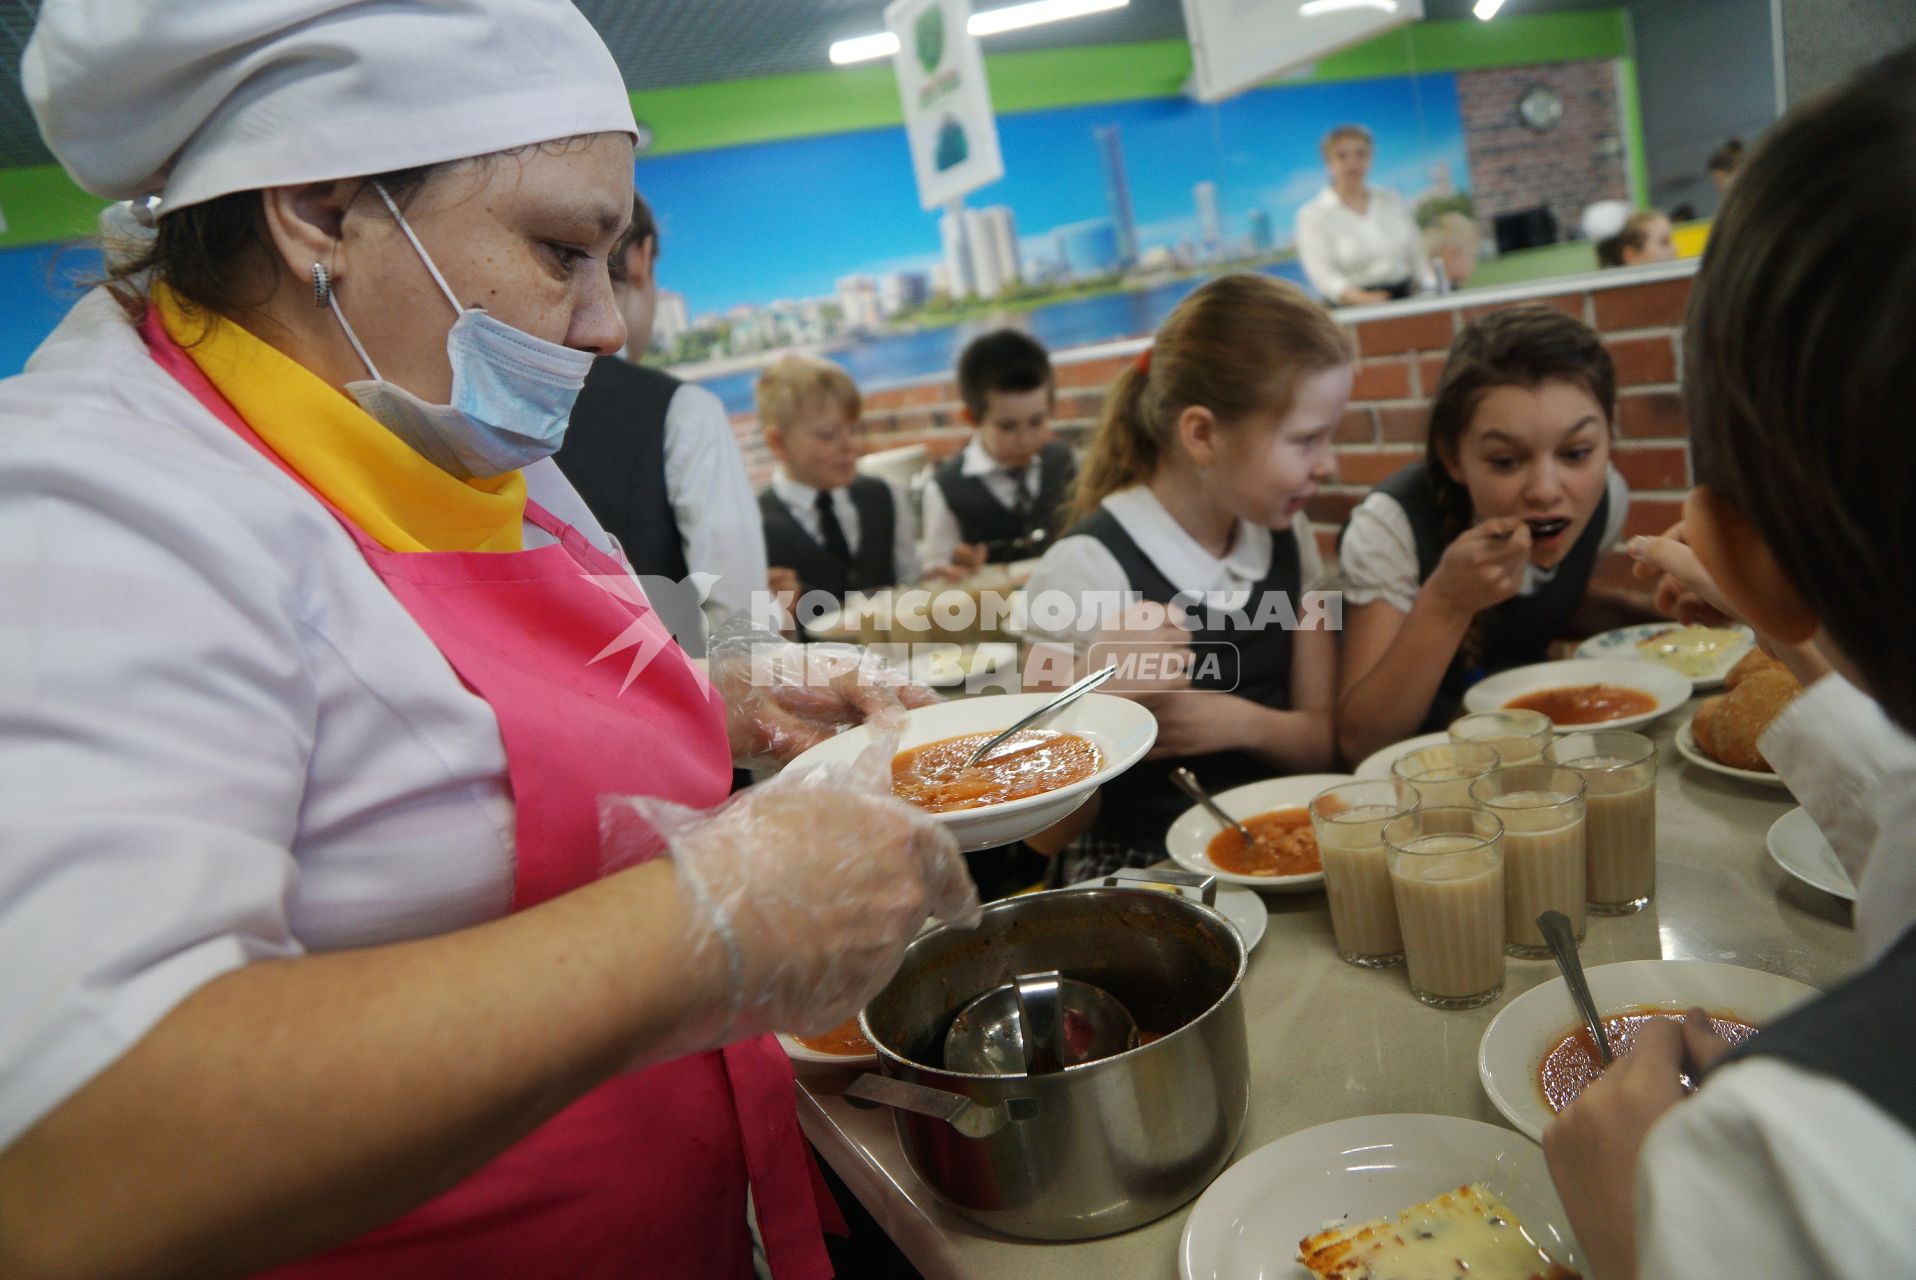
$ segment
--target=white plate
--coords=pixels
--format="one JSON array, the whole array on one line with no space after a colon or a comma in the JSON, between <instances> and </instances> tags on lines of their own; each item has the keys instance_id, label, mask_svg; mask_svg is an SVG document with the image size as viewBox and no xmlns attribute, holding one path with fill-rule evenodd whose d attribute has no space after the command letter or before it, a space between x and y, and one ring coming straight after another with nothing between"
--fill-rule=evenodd
<instances>
[{"instance_id":1,"label":"white plate","mask_svg":"<svg viewBox=\"0 0 1916 1280\"><path fill-rule=\"evenodd\" d=\"M1674 736L1674 744L1679 754L1691 763L1706 770L1747 782L1787 791L1789 785L1774 772L1754 771L1729 766L1711 758L1703 752L1693 736L1693 717L1679 727Z\"/></svg>"},{"instance_id":2,"label":"white plate","mask_svg":"<svg viewBox=\"0 0 1916 1280\"><path fill-rule=\"evenodd\" d=\"M1016 643L984 642L973 645L941 644L913 645L906 673L913 680L930 688L955 688L964 686L970 676L991 676L1008 664L1017 663L1018 649Z\"/></svg>"},{"instance_id":3,"label":"white plate","mask_svg":"<svg viewBox=\"0 0 1916 1280\"><path fill-rule=\"evenodd\" d=\"M1253 952L1266 933L1269 920L1269 910L1255 891L1221 881L1216 887L1215 910L1235 926L1242 937L1247 953ZM1065 891L1107 887L1102 879L1093 879L1065 887ZM1121 884L1113 887L1140 887L1150 891L1150 885L1134 882L1130 885Z\"/></svg>"},{"instance_id":4,"label":"white plate","mask_svg":"<svg viewBox=\"0 0 1916 1280\"><path fill-rule=\"evenodd\" d=\"M1360 1221L1392 1214L1468 1183L1482 1183L1506 1203L1535 1239L1559 1261L1576 1269L1583 1265L1539 1147L1507 1129L1472 1120L1440 1115L1386 1114L1337 1121L1302 1130L1257 1149L1233 1165L1206 1190L1188 1215L1178 1253L1181 1280L1309 1280L1309 1273L1294 1261L1299 1241L1342 1219Z\"/></svg>"},{"instance_id":5,"label":"white plate","mask_svg":"<svg viewBox=\"0 0 1916 1280\"><path fill-rule=\"evenodd\" d=\"M1366 779L1390 779L1392 765L1404 755L1425 747L1450 742L1448 731L1439 731L1413 737L1384 748L1374 753L1359 764L1354 771L1354 777Z\"/></svg>"},{"instance_id":6,"label":"white plate","mask_svg":"<svg viewBox=\"0 0 1916 1280\"><path fill-rule=\"evenodd\" d=\"M1656 706L1647 712L1596 723L1556 726L1558 733L1624 728L1648 723L1683 705L1694 693L1689 679L1669 669L1635 659L1571 659L1508 669L1487 677L1465 690L1464 709L1473 712L1501 709L1518 697L1549 689L1602 683L1638 690L1656 699Z\"/></svg>"},{"instance_id":7,"label":"white plate","mask_svg":"<svg viewBox=\"0 0 1916 1280\"><path fill-rule=\"evenodd\" d=\"M1853 902L1856 897L1855 888L1824 835L1804 808L1797 807L1784 814L1770 827L1766 836L1766 846L1773 861L1792 876L1831 895Z\"/></svg>"},{"instance_id":8,"label":"white plate","mask_svg":"<svg viewBox=\"0 0 1916 1280\"><path fill-rule=\"evenodd\" d=\"M873 1053L850 1055L831 1054L809 1048L787 1033L779 1032L777 1039L790 1058L798 1062L813 1063L848 1068L864 1068L877 1066L877 1054Z\"/></svg>"},{"instance_id":9,"label":"white plate","mask_svg":"<svg viewBox=\"0 0 1916 1280\"><path fill-rule=\"evenodd\" d=\"M1087 737L1101 752L1104 762L1094 775L1051 791L1021 799L930 815L950 831L962 850L969 852L1010 843L1048 828L1083 805L1097 787L1116 778L1142 758L1157 738L1156 718L1138 702L1090 692L1038 726ZM910 710L899 744L900 751L958 735L1000 731L1056 697L1054 693L984 695ZM788 771L806 772L830 764L850 764L871 741L870 729L860 726L813 746L786 766Z\"/></svg>"},{"instance_id":10,"label":"white plate","mask_svg":"<svg viewBox=\"0 0 1916 1280\"><path fill-rule=\"evenodd\" d=\"M1598 966L1585 970L1592 995L1603 1017L1640 1006L1680 1011L1696 1004L1710 1013L1731 1015L1761 1026L1818 993L1814 988L1780 975L1744 967L1694 960L1637 960ZM1557 977L1514 998L1493 1020L1480 1041L1478 1063L1480 1081L1494 1106L1523 1133L1536 1140L1554 1116L1538 1084L1538 1069L1547 1052L1582 1023L1562 977Z\"/></svg>"},{"instance_id":11,"label":"white plate","mask_svg":"<svg viewBox=\"0 0 1916 1280\"><path fill-rule=\"evenodd\" d=\"M1582 659L1603 659L1616 658L1650 662L1659 666L1665 665L1646 655L1638 646L1640 641L1681 628L1683 624L1671 621L1631 625L1604 632L1586 639L1576 648L1575 657ZM1721 686L1729 670L1755 646L1754 634L1749 628L1735 624L1723 629L1741 632L1742 639L1718 654L1709 674L1696 677L1686 676L1695 691L1711 690Z\"/></svg>"},{"instance_id":12,"label":"white plate","mask_svg":"<svg viewBox=\"0 0 1916 1280\"><path fill-rule=\"evenodd\" d=\"M1221 881L1269 892L1306 892L1322 887L1323 871L1287 876L1253 876L1223 870L1212 863L1207 854L1208 843L1223 827L1201 806L1193 806L1175 820L1167 832L1166 845L1171 858L1188 871L1217 877ZM1220 808L1240 820L1278 810L1305 807L1317 793L1353 778L1349 774L1315 774L1272 779L1235 788L1213 796Z\"/></svg>"}]
</instances>

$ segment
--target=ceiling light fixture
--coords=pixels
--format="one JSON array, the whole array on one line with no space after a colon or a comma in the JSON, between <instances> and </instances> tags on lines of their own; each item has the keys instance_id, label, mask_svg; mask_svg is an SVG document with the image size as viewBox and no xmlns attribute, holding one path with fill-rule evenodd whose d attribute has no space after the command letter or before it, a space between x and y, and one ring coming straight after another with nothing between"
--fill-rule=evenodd
<instances>
[{"instance_id":1,"label":"ceiling light fixture","mask_svg":"<svg viewBox=\"0 0 1916 1280\"><path fill-rule=\"evenodd\" d=\"M1395 13L1398 8L1397 0L1307 0L1299 8L1299 16L1310 17L1363 8L1372 8L1387 13Z\"/></svg>"},{"instance_id":2,"label":"ceiling light fixture","mask_svg":"<svg viewBox=\"0 0 1916 1280\"><path fill-rule=\"evenodd\" d=\"M1476 0L1473 10L1474 15L1480 20L1488 21L1496 15L1503 5L1504 0Z\"/></svg>"},{"instance_id":3,"label":"ceiling light fixture","mask_svg":"<svg viewBox=\"0 0 1916 1280\"><path fill-rule=\"evenodd\" d=\"M1031 0L1027 2L971 14L966 28L972 35L980 37L1127 7L1131 0ZM888 31L836 41L829 48L829 58L836 66L893 56L899 49L898 36ZM1396 0L1384 0L1394 9ZM1360 0L1364 3L1373 3L1377 0Z\"/></svg>"}]
</instances>

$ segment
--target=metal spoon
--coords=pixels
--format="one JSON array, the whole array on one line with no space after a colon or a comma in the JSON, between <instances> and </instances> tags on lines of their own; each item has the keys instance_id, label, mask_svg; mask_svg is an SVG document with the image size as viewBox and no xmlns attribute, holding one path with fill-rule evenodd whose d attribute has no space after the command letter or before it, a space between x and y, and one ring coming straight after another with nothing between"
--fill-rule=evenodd
<instances>
[{"instance_id":1,"label":"metal spoon","mask_svg":"<svg viewBox=\"0 0 1916 1280\"><path fill-rule=\"evenodd\" d=\"M1076 682L1051 701L1043 705L986 741L967 757L961 768L972 767L993 750L1016 734L1057 712L1118 673L1118 667L1114 664L1091 674Z\"/></svg>"},{"instance_id":2,"label":"metal spoon","mask_svg":"<svg viewBox=\"0 0 1916 1280\"><path fill-rule=\"evenodd\" d=\"M1221 823L1237 832L1244 841L1247 850L1255 845L1256 839L1250 830L1237 820L1222 810L1200 784L1188 768L1179 767L1171 771L1170 777L1174 784Z\"/></svg>"},{"instance_id":3,"label":"metal spoon","mask_svg":"<svg viewBox=\"0 0 1916 1280\"><path fill-rule=\"evenodd\" d=\"M1606 1067L1612 1063L1612 1055L1602 1021L1583 973L1573 929L1566 916L1554 910L1548 910L1538 915L1537 924L1559 967L1574 1001L1585 1018L1590 1029L1602 1064Z\"/></svg>"}]
</instances>

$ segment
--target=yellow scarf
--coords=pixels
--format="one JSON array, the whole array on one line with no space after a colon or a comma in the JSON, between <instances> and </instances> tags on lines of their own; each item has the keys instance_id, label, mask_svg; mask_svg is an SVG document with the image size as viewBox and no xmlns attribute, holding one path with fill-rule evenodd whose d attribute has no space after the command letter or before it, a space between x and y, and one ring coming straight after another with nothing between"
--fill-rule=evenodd
<instances>
[{"instance_id":1,"label":"yellow scarf","mask_svg":"<svg viewBox=\"0 0 1916 1280\"><path fill-rule=\"evenodd\" d=\"M155 284L151 297L166 330L259 437L301 477L383 547L397 551L521 551L526 485L518 470L497 477L462 480L440 469L312 372L233 321L216 321L184 303L164 284Z\"/></svg>"}]
</instances>

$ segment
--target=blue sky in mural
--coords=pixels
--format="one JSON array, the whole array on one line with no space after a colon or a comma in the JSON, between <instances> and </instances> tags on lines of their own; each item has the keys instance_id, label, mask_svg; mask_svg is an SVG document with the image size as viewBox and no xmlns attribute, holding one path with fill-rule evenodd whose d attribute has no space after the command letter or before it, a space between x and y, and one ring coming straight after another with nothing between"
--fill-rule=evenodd
<instances>
[{"instance_id":1,"label":"blue sky in mural","mask_svg":"<svg viewBox=\"0 0 1916 1280\"><path fill-rule=\"evenodd\" d=\"M1269 213L1280 242L1288 242L1295 210L1324 184L1317 144L1329 126L1353 120L1368 125L1378 137L1373 180L1413 198L1431 186L1434 167L1442 165L1459 189L1469 185L1455 78L1444 74L1266 88L1209 108L1185 99L1151 99L1003 116L999 125L1007 177L967 198L970 206L1010 205L1027 256L1049 257L1052 228L1107 215L1094 127L1119 126L1141 247L1175 244L1199 234L1192 187L1203 180L1217 183L1227 236L1243 234L1252 209ZM889 129L641 160L636 179L662 222L661 284L685 294L694 316L741 304L830 294L837 278L851 273L930 269L939 251L936 215L919 209L903 131Z\"/></svg>"}]
</instances>

